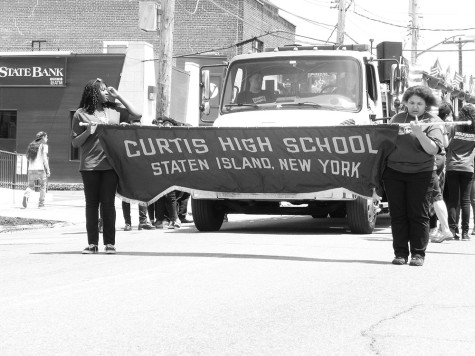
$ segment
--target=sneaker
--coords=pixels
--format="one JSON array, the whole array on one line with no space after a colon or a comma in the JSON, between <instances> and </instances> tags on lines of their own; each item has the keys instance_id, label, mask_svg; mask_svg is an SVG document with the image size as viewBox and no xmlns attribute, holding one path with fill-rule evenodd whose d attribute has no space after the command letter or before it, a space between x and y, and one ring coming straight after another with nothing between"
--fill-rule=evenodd
<instances>
[{"instance_id":1,"label":"sneaker","mask_svg":"<svg viewBox=\"0 0 475 356\"><path fill-rule=\"evenodd\" d=\"M399 256L397 256L393 259L392 264L397 265L405 265L407 262L407 258Z\"/></svg>"},{"instance_id":2,"label":"sneaker","mask_svg":"<svg viewBox=\"0 0 475 356\"><path fill-rule=\"evenodd\" d=\"M461 238L462 241L470 241L470 237L468 233L468 230L467 232L463 232Z\"/></svg>"},{"instance_id":3,"label":"sneaker","mask_svg":"<svg viewBox=\"0 0 475 356\"><path fill-rule=\"evenodd\" d=\"M475 235L475 229L473 229L471 235Z\"/></svg>"},{"instance_id":4,"label":"sneaker","mask_svg":"<svg viewBox=\"0 0 475 356\"><path fill-rule=\"evenodd\" d=\"M126 231L131 231L132 229L131 225L129 224L125 224L125 226L123 230Z\"/></svg>"},{"instance_id":5,"label":"sneaker","mask_svg":"<svg viewBox=\"0 0 475 356\"><path fill-rule=\"evenodd\" d=\"M99 219L98 225L98 229L99 233L103 233L103 220L101 219Z\"/></svg>"},{"instance_id":6,"label":"sneaker","mask_svg":"<svg viewBox=\"0 0 475 356\"><path fill-rule=\"evenodd\" d=\"M173 224L175 228L181 228L181 224L182 224L180 220L178 219L174 221Z\"/></svg>"},{"instance_id":7,"label":"sneaker","mask_svg":"<svg viewBox=\"0 0 475 356\"><path fill-rule=\"evenodd\" d=\"M138 226L138 230L143 230L141 229L150 230L155 229L155 226L151 224L151 223L147 221L148 222L140 223Z\"/></svg>"},{"instance_id":8,"label":"sneaker","mask_svg":"<svg viewBox=\"0 0 475 356\"><path fill-rule=\"evenodd\" d=\"M45 207L45 205L43 204L39 204L38 207L40 209Z\"/></svg>"},{"instance_id":9,"label":"sneaker","mask_svg":"<svg viewBox=\"0 0 475 356\"><path fill-rule=\"evenodd\" d=\"M435 228L431 228L429 232L429 237L436 236L439 231L437 227Z\"/></svg>"},{"instance_id":10,"label":"sneaker","mask_svg":"<svg viewBox=\"0 0 475 356\"><path fill-rule=\"evenodd\" d=\"M409 265L414 266L423 266L424 262L424 258L422 256L418 255L413 255L409 264Z\"/></svg>"},{"instance_id":11,"label":"sneaker","mask_svg":"<svg viewBox=\"0 0 475 356\"><path fill-rule=\"evenodd\" d=\"M110 244L107 244L105 247L105 253L108 254L114 254L116 253L116 249L114 245Z\"/></svg>"},{"instance_id":12,"label":"sneaker","mask_svg":"<svg viewBox=\"0 0 475 356\"><path fill-rule=\"evenodd\" d=\"M90 244L89 246L85 248L82 252L82 254L97 254L98 252L98 246L93 244Z\"/></svg>"},{"instance_id":13,"label":"sneaker","mask_svg":"<svg viewBox=\"0 0 475 356\"><path fill-rule=\"evenodd\" d=\"M430 238L431 242L436 243L440 243L446 240L450 240L453 239L453 236L451 232L449 231L444 232L440 231L438 231L436 235L430 236Z\"/></svg>"},{"instance_id":14,"label":"sneaker","mask_svg":"<svg viewBox=\"0 0 475 356\"><path fill-rule=\"evenodd\" d=\"M24 208L27 208L28 202L28 197L24 196L23 198L22 205Z\"/></svg>"},{"instance_id":15,"label":"sneaker","mask_svg":"<svg viewBox=\"0 0 475 356\"><path fill-rule=\"evenodd\" d=\"M162 229L164 227L164 223L163 220L156 220L154 224L155 228L158 229Z\"/></svg>"},{"instance_id":16,"label":"sneaker","mask_svg":"<svg viewBox=\"0 0 475 356\"><path fill-rule=\"evenodd\" d=\"M452 229L450 229L450 230L453 235L453 239L455 240L459 240L460 238L460 237L457 232L456 230Z\"/></svg>"},{"instance_id":17,"label":"sneaker","mask_svg":"<svg viewBox=\"0 0 475 356\"><path fill-rule=\"evenodd\" d=\"M180 220L181 223L185 224L189 223L193 223L194 221L189 219L186 217L181 217Z\"/></svg>"},{"instance_id":18,"label":"sneaker","mask_svg":"<svg viewBox=\"0 0 475 356\"><path fill-rule=\"evenodd\" d=\"M166 228L171 229L175 229L175 226L174 221L168 221Z\"/></svg>"}]
</instances>

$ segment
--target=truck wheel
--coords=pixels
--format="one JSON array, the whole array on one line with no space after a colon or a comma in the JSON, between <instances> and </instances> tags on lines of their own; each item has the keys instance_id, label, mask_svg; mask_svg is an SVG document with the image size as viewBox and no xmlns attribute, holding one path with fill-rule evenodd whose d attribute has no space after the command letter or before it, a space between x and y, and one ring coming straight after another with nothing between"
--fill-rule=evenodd
<instances>
[{"instance_id":1,"label":"truck wheel","mask_svg":"<svg viewBox=\"0 0 475 356\"><path fill-rule=\"evenodd\" d=\"M225 211L220 209L217 209L215 201L211 200L192 199L191 202L192 213L195 226L200 231L218 231L222 225L224 219Z\"/></svg>"},{"instance_id":2,"label":"truck wheel","mask_svg":"<svg viewBox=\"0 0 475 356\"><path fill-rule=\"evenodd\" d=\"M347 218L350 229L352 233L359 234L371 234L374 230L376 221L377 213L377 207L373 203L373 199L369 199L358 196L356 200L352 201L348 201L346 204Z\"/></svg>"}]
</instances>

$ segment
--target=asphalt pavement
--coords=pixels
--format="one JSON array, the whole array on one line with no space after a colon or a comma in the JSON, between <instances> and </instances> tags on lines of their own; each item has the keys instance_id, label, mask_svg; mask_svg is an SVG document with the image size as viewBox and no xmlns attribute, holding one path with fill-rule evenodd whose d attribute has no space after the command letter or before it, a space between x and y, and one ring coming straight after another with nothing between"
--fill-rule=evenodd
<instances>
[{"instance_id":1,"label":"asphalt pavement","mask_svg":"<svg viewBox=\"0 0 475 356\"><path fill-rule=\"evenodd\" d=\"M117 202L117 256L106 255L101 245L99 254L92 256L80 254L86 243L83 192L50 191L45 209L37 209L37 197L32 196L27 209L21 207L22 192L1 191L0 215L60 221L56 227L0 233L0 336L0 354L7 355L309 355L475 355L475 290L473 282L475 242L451 241L429 245L425 266L417 267L392 265L391 233L388 216L378 217L378 226L372 235L351 235L340 219L313 219L308 217L264 216L232 216L219 233L199 233L191 223L177 230L137 231L138 213L133 205L134 231L122 232L120 201Z\"/></svg>"}]
</instances>

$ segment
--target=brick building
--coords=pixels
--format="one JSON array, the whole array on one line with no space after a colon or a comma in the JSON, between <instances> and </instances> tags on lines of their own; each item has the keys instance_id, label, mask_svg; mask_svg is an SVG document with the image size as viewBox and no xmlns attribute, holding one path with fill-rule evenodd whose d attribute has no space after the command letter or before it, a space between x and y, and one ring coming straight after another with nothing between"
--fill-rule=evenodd
<instances>
[{"instance_id":1,"label":"brick building","mask_svg":"<svg viewBox=\"0 0 475 356\"><path fill-rule=\"evenodd\" d=\"M3 78L0 70L0 150L24 152L37 131L47 130L50 140L51 182L79 182L77 155L72 149L69 141L71 115L77 107L84 85L90 78L101 77L117 88L140 109L149 123L155 114L154 86L156 82L154 61L158 56L158 33L144 31L139 28L139 0L25 0L20 1L0 1L2 24L0 28L0 69L6 66L15 67L15 57L33 66L43 62L48 63L59 57L65 59L65 69L61 84L56 87L53 80L45 85L38 85L33 81L15 81L21 78ZM200 64L212 61L213 57L222 60L238 54L284 44L294 43L295 26L279 16L278 9L267 0L175 0L174 48L175 66L172 77L171 116L197 124L198 107L188 96L197 94L198 83L196 71ZM244 45L235 45L245 41Z\"/></svg>"},{"instance_id":2,"label":"brick building","mask_svg":"<svg viewBox=\"0 0 475 356\"><path fill-rule=\"evenodd\" d=\"M152 44L156 52L158 41L157 32L143 32L139 27L139 0L133 0L39 0L30 0L17 2L1 1L0 7L3 23L0 29L0 52L43 51L69 51L80 54L89 53L123 53L128 41L143 41ZM252 49L252 45L269 47L294 43L295 26L278 15L278 9L267 0L176 0L175 9L174 55L192 54L210 51L230 57ZM231 45L260 35L258 41L236 48ZM231 46L226 49L219 49L227 46Z\"/></svg>"}]
</instances>

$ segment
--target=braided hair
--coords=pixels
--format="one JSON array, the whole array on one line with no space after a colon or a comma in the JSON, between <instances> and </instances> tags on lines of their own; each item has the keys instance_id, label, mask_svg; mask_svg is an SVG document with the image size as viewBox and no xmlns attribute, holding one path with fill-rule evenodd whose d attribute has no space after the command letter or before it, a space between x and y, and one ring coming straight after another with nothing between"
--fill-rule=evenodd
<instances>
[{"instance_id":1,"label":"braided hair","mask_svg":"<svg viewBox=\"0 0 475 356\"><path fill-rule=\"evenodd\" d=\"M102 83L106 84L102 80L97 79L91 80L87 82L84 89L79 106L79 108L84 109L87 113L92 115L96 109L97 105L100 101L100 88ZM108 108L113 108L117 107L117 104L112 102L102 102L103 107Z\"/></svg>"}]
</instances>

